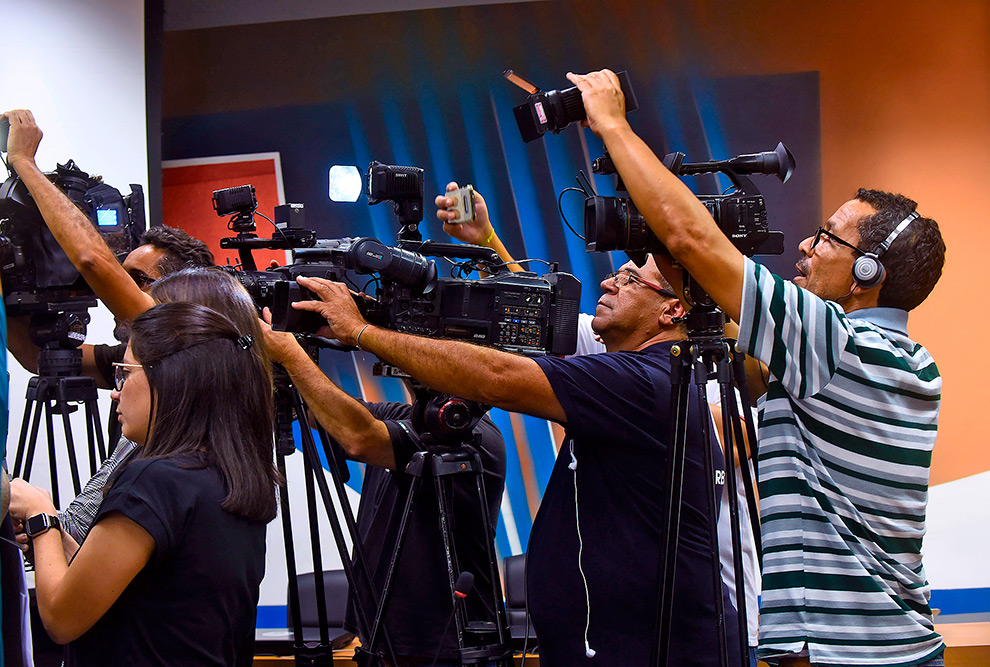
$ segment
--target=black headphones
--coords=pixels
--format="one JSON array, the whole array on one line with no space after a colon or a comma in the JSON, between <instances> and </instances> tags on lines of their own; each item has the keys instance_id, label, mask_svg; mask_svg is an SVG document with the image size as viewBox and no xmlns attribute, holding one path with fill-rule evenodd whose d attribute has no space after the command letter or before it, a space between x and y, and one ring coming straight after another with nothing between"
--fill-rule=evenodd
<instances>
[{"instance_id":1,"label":"black headphones","mask_svg":"<svg viewBox=\"0 0 990 667\"><path fill-rule=\"evenodd\" d=\"M889 248L900 233L914 220L920 217L917 212L913 212L901 221L880 245L875 253L865 253L856 259L852 270L854 281L864 289L870 289L881 284L885 276L885 269L880 258Z\"/></svg>"}]
</instances>

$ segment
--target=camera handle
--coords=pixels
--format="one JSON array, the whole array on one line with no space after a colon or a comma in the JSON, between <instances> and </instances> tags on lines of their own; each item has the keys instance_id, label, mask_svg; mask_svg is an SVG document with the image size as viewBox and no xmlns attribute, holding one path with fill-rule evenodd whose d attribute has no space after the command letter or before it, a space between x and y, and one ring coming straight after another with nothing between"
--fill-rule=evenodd
<instances>
[{"instance_id":1,"label":"camera handle","mask_svg":"<svg viewBox=\"0 0 990 667\"><path fill-rule=\"evenodd\" d=\"M733 461L738 455L749 514L761 566L762 552L758 538L760 529L753 482L756 464L746 455L736 395L730 388L738 390L743 406L743 417L750 447L756 447L756 435L745 378L744 355L737 350L735 340L724 337L724 315L685 270L685 282L699 304L691 309L687 314L688 339L671 347L671 380L673 399L669 407L671 416L668 442L667 496L663 507L658 568L658 610L655 618L653 667L665 667L667 661L671 637L675 572L682 502L682 490L688 427L688 393L692 378L698 392L702 431L706 443L711 441L712 420L705 389L708 379L718 380L722 407L727 497L729 506L738 629L740 666L749 663L749 653L744 568L742 560L736 480ZM719 643L720 665L729 665L724 622L714 493L708 508L716 615L716 627ZM710 446L705 448L705 474L707 479L714 480L714 468Z\"/></svg>"},{"instance_id":2,"label":"camera handle","mask_svg":"<svg viewBox=\"0 0 990 667\"><path fill-rule=\"evenodd\" d=\"M428 241L408 241L399 239L399 248L420 254L439 257L477 260L487 265L492 270L488 271L493 274L501 272L495 267L501 267L503 271L508 272L504 262L492 248L468 244L457 244Z\"/></svg>"}]
</instances>

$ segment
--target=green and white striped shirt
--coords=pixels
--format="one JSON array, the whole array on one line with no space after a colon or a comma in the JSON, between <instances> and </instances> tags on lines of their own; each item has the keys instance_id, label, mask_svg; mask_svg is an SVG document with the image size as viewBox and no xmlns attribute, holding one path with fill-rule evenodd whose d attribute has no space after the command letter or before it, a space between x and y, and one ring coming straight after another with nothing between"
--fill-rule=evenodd
<instances>
[{"instance_id":1,"label":"green and white striped shirt","mask_svg":"<svg viewBox=\"0 0 990 667\"><path fill-rule=\"evenodd\" d=\"M806 650L813 665L915 665L935 656L944 644L934 629L929 601L930 593L920 554L924 534L931 452L935 441L942 380L928 350L906 337L907 312L886 308L860 310L847 315L837 303L823 300L746 259L739 343L748 353L769 365L770 385L761 405L758 454L764 565L758 655L762 658Z\"/></svg>"}]
</instances>

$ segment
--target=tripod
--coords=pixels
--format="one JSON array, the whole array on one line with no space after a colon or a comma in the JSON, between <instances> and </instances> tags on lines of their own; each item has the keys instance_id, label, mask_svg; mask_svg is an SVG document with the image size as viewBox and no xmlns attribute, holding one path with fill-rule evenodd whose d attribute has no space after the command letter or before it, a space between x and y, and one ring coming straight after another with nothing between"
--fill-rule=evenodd
<instances>
[{"instance_id":1,"label":"tripod","mask_svg":"<svg viewBox=\"0 0 990 667\"><path fill-rule=\"evenodd\" d=\"M350 591L356 591L361 583L375 600L372 582L344 485L348 476L342 448L317 423L317 429L354 551L354 560L351 559L322 465L309 424L305 403L283 369L275 367L275 417L276 465L284 479L286 473L285 458L296 450L292 432L292 421L299 421L313 565L319 635L317 644L307 643L302 629L300 601L287 485L280 487L281 514L288 578L288 604L292 612L293 653L296 665L319 666L332 665L332 648L329 636L319 529L317 519L316 491L320 495L342 563ZM357 625L363 637L369 625L366 611L358 605ZM386 635L385 643L390 659L395 662L391 643Z\"/></svg>"},{"instance_id":2,"label":"tripod","mask_svg":"<svg viewBox=\"0 0 990 667\"><path fill-rule=\"evenodd\" d=\"M710 442L712 421L705 390L708 380L717 379L719 387L722 409L727 493L729 502L733 564L735 575L740 665L749 664L748 631L736 481L732 468L734 456L738 456L750 518L759 554L759 523L749 459L746 454L734 388L738 390L743 405L747 437L751 447L755 447L756 437L745 379L744 359L742 353L732 354L736 341L724 337L724 315L685 271L685 293L695 297L696 304L687 315L688 339L671 348L671 373L672 395L667 477L668 495L664 503L658 572L658 609L655 621L653 656L653 667L666 667L671 637L676 556L678 547L688 426L688 396L692 377L698 393L704 442ZM709 521L717 636L719 644L720 666L725 667L729 664L721 590L721 581L713 494L709 494ZM711 449L705 446L705 473L708 480L715 479Z\"/></svg>"},{"instance_id":3,"label":"tripod","mask_svg":"<svg viewBox=\"0 0 990 667\"><path fill-rule=\"evenodd\" d=\"M85 328L90 318L83 305L82 311L60 311L35 313L31 320L31 337L33 342L41 347L38 358L38 375L30 379L26 392L26 401L12 475L29 481L37 443L42 411L45 418L52 500L56 507L60 506L53 415L61 415L64 437L74 494L79 495L81 488L73 435L69 415L77 410L80 402L84 407L90 474L95 474L98 467L107 457L99 414L96 383L92 378L82 376L82 352L77 348L85 337Z\"/></svg>"},{"instance_id":4,"label":"tripod","mask_svg":"<svg viewBox=\"0 0 990 667\"><path fill-rule=\"evenodd\" d=\"M475 403L447 396L414 383L413 427L425 449L415 453L406 468L406 473L412 476L385 578L368 645L359 650L358 665L381 665L381 657L377 652L379 637L392 595L398 563L403 550L411 518L421 491L424 478L432 478L437 500L440 531L442 536L447 572L461 665L487 664L491 661L504 666L511 666L511 648L496 559L482 464L477 449L469 443L469 435L486 410ZM459 576L460 564L453 532L453 511L451 496L454 480L464 475L473 480L483 529L486 533L484 542L490 589L479 594L486 594L494 620L472 620L463 601L466 591L458 591L459 583L464 580L464 572ZM445 641L446 628L440 644Z\"/></svg>"}]
</instances>

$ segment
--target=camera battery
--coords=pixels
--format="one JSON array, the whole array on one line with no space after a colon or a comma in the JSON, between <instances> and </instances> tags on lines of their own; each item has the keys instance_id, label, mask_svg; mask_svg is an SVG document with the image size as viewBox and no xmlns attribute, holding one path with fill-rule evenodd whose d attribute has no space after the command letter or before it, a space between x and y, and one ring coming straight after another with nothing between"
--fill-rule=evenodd
<instances>
[{"instance_id":1,"label":"camera battery","mask_svg":"<svg viewBox=\"0 0 990 667\"><path fill-rule=\"evenodd\" d=\"M453 224L458 224L475 220L476 214L474 203L474 191L472 185L468 184L458 189L446 193L446 196L453 201L453 205L445 210L456 212L458 216L454 219L447 222Z\"/></svg>"}]
</instances>

